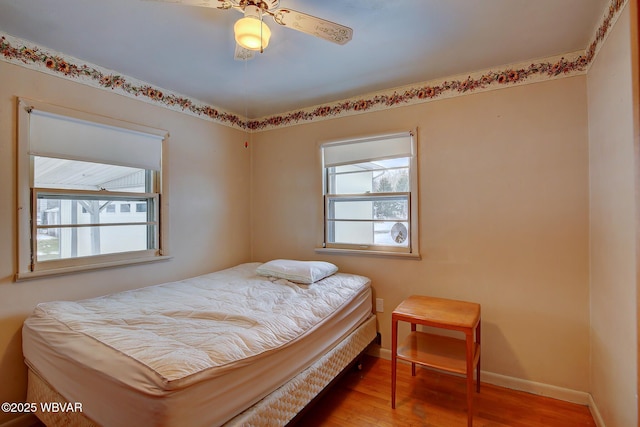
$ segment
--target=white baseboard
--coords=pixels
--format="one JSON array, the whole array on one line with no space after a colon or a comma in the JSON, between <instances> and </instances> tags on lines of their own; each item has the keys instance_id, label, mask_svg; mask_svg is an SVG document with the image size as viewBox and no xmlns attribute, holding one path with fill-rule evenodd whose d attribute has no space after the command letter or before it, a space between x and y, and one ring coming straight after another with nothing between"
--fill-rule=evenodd
<instances>
[{"instance_id":1,"label":"white baseboard","mask_svg":"<svg viewBox=\"0 0 640 427\"><path fill-rule=\"evenodd\" d=\"M495 385L515 390L522 391L537 395L549 397L586 406L590 404L591 395L588 393L537 382L503 375L490 372L481 371L481 375L482 381Z\"/></svg>"},{"instance_id":2,"label":"white baseboard","mask_svg":"<svg viewBox=\"0 0 640 427\"><path fill-rule=\"evenodd\" d=\"M594 400L593 399L593 398L591 394L589 397L589 408L597 427L605 427L605 424Z\"/></svg>"},{"instance_id":3,"label":"white baseboard","mask_svg":"<svg viewBox=\"0 0 640 427\"><path fill-rule=\"evenodd\" d=\"M481 381L494 385L538 395L549 397L569 402L588 406L598 427L606 427L597 409L597 407L590 393L578 391L551 385L485 371L481 371ZM367 353L371 355L388 360L391 360L391 351L377 346L372 346Z\"/></svg>"}]
</instances>

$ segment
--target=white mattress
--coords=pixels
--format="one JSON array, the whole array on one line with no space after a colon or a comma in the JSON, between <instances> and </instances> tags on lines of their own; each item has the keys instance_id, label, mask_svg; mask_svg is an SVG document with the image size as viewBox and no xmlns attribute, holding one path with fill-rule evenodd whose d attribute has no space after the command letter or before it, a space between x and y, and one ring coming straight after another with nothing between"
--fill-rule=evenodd
<instances>
[{"instance_id":1,"label":"white mattress","mask_svg":"<svg viewBox=\"0 0 640 427\"><path fill-rule=\"evenodd\" d=\"M70 402L82 402L85 416L102 425L189 426L220 425L287 381L335 345L371 315L371 293L368 279L361 276L338 273L311 285L298 285L286 281L256 276L257 262L190 279L76 302L55 302L40 304L26 321L23 330L23 351L28 365Z\"/></svg>"}]
</instances>

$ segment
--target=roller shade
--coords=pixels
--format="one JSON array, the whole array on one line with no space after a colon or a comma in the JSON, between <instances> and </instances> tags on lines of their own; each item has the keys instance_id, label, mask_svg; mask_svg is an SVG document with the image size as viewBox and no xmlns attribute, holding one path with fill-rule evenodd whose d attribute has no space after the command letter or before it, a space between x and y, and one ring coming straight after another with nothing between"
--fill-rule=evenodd
<instances>
[{"instance_id":1,"label":"roller shade","mask_svg":"<svg viewBox=\"0 0 640 427\"><path fill-rule=\"evenodd\" d=\"M321 146L323 153L323 161L325 167L331 167L343 165L384 159L388 159L404 157L410 157L413 155L412 144L412 135L410 132L359 139L326 143Z\"/></svg>"},{"instance_id":2,"label":"roller shade","mask_svg":"<svg viewBox=\"0 0 640 427\"><path fill-rule=\"evenodd\" d=\"M29 154L34 155L117 165L160 171L163 136L122 128L32 109L29 115Z\"/></svg>"}]
</instances>

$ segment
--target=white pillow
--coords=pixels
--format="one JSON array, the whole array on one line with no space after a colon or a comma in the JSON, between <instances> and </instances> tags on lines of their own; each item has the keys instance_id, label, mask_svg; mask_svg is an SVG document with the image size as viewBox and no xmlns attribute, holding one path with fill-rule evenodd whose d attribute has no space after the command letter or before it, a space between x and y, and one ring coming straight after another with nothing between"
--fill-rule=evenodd
<instances>
[{"instance_id":1,"label":"white pillow","mask_svg":"<svg viewBox=\"0 0 640 427\"><path fill-rule=\"evenodd\" d=\"M256 272L258 275L281 278L293 282L307 284L316 282L337 272L339 267L331 263L320 261L304 261L281 259L266 262L257 267Z\"/></svg>"}]
</instances>

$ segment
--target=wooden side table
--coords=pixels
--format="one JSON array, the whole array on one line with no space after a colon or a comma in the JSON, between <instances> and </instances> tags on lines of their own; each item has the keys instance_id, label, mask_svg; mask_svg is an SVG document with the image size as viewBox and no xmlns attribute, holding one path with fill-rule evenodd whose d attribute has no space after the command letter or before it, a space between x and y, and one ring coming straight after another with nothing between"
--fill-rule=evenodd
<instances>
[{"instance_id":1,"label":"wooden side table","mask_svg":"<svg viewBox=\"0 0 640 427\"><path fill-rule=\"evenodd\" d=\"M468 426L472 426L473 406L473 370L476 369L476 391L480 392L480 366L481 306L476 303L414 295L403 301L392 313L392 408L395 408L397 359L412 362L412 376L416 375L415 365L418 364L443 371L465 375L467 382L467 396ZM465 334L465 339L442 336L416 330L417 324L438 328L459 331ZM410 322L412 331L399 347L397 339L399 321Z\"/></svg>"}]
</instances>

